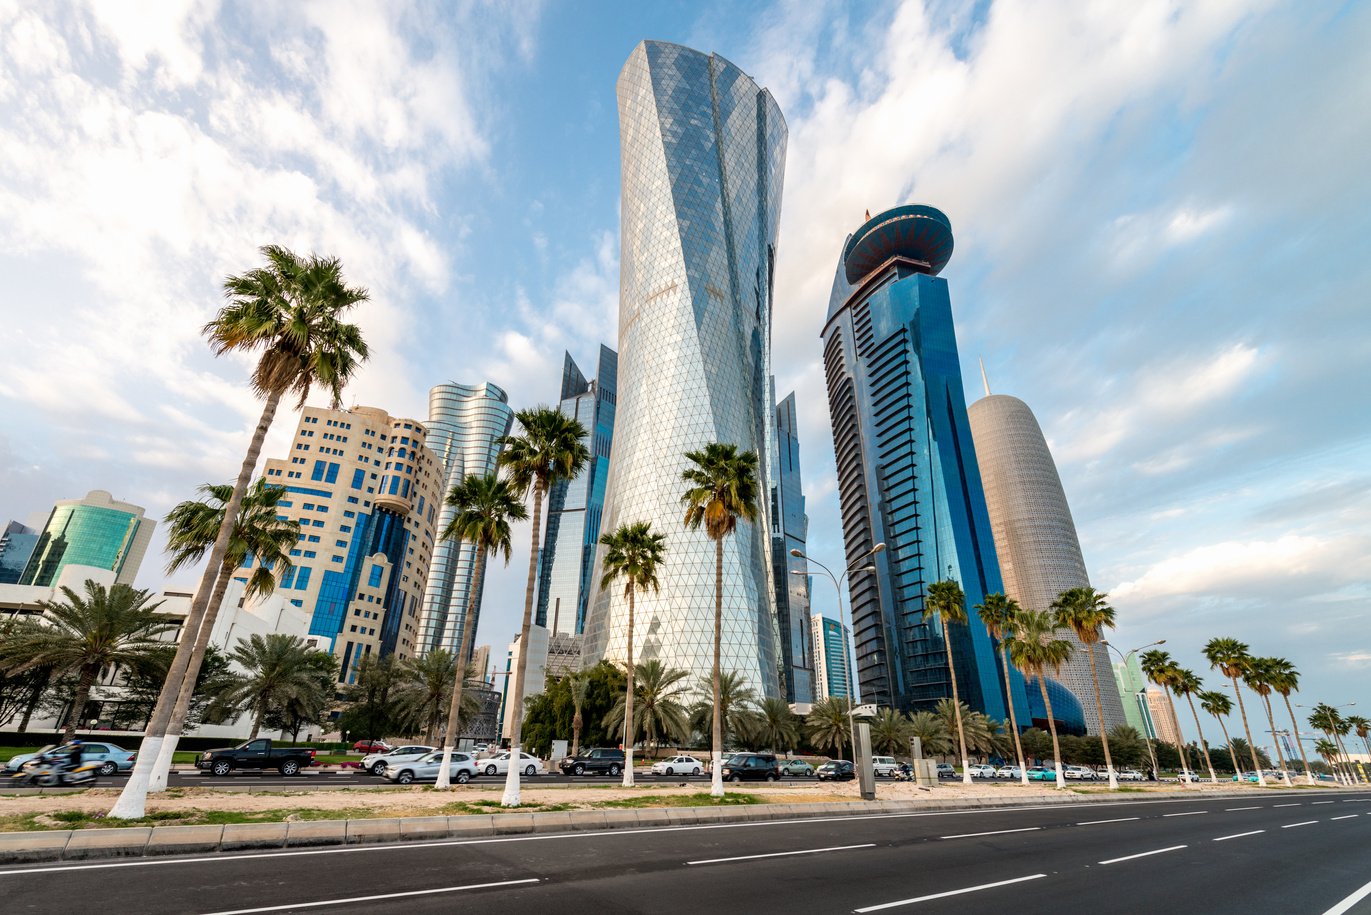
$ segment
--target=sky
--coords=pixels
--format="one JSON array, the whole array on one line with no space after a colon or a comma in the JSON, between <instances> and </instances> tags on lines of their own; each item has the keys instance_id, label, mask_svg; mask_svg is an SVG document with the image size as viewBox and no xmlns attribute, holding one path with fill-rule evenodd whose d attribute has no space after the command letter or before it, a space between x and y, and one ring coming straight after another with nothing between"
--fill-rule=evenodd
<instances>
[{"instance_id":1,"label":"sky","mask_svg":"<svg viewBox=\"0 0 1371 915\"><path fill-rule=\"evenodd\" d=\"M1178 660L1218 684L1199 651L1209 637L1232 636L1298 665L1306 700L1371 705L1371 383L1371 259L1364 253L1371 230L1371 4L1274 2L788 2L216 2L209 0L0 3L0 519L42 519L53 502L103 488L159 517L203 482L231 479L260 409L246 388L247 359L212 357L198 331L220 305L222 278L257 265L263 243L335 256L372 298L355 313L374 352L346 399L423 420L428 387L447 380L499 383L517 408L556 400L564 351L589 366L600 342L616 346L619 238L617 73L637 41L653 37L723 54L774 94L789 124L773 337L778 392L797 391L812 556L841 565L841 535L818 335L840 246L865 213L909 202L936 205L951 217L957 249L947 270L968 397L980 396L979 357L994 391L1023 398L1045 428L1075 516L1093 585L1111 595L1122 650L1162 638ZM521 615L527 529L508 569L491 569L478 642L506 645ZM160 530L137 584L192 586L193 575L163 576ZM279 416L265 454L282 455L295 418ZM815 579L815 607L835 616L834 595Z\"/></svg>"}]
</instances>

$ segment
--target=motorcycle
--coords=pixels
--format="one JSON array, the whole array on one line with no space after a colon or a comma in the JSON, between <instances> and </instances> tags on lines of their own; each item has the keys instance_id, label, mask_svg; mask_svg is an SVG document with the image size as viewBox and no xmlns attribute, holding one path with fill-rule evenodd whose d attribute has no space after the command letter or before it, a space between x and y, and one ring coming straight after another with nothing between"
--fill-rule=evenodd
<instances>
[{"instance_id":1,"label":"motorcycle","mask_svg":"<svg viewBox=\"0 0 1371 915\"><path fill-rule=\"evenodd\" d=\"M68 770L60 760L45 756L41 756L24 763L12 778L16 787L93 787L96 783L100 763L96 762L85 763Z\"/></svg>"}]
</instances>

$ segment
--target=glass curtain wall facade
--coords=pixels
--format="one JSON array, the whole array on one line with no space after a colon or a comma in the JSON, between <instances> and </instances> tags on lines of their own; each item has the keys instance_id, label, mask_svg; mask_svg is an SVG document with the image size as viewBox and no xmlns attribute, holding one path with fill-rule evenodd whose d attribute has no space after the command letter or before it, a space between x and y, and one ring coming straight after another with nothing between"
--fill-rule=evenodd
<instances>
[{"instance_id":1,"label":"glass curtain wall facade","mask_svg":"<svg viewBox=\"0 0 1371 915\"><path fill-rule=\"evenodd\" d=\"M1005 593L1028 609L1045 610L1066 590L1090 585L1072 516L1056 466L1038 422L1027 405L1015 397L987 394L987 396L968 407L968 417L979 463ZM1085 711L1087 733L1097 734L1099 727L1091 665L1099 676L1102 708L1106 731L1128 723L1119 695L1110 682L1111 663L1105 642L1095 644L1092 651L1068 628L1057 634L1074 645L1073 655L1054 678L1074 695Z\"/></svg>"},{"instance_id":2,"label":"glass curtain wall facade","mask_svg":"<svg viewBox=\"0 0 1371 915\"><path fill-rule=\"evenodd\" d=\"M988 594L1003 590L966 410L947 282L937 275L951 257L953 241L948 217L930 206L900 206L869 219L846 242L838 268L822 338L847 564L874 564L876 573L854 573L849 588L854 623L860 693L864 701L903 709L929 709L952 690L940 620L924 613L927 587L944 578L958 581L966 596L969 626L951 625L950 636L960 697L973 708L1000 720L1007 718L1004 689L994 644L973 608ZM1027 712L1022 676L1010 673L1016 712ZM879 542L887 549L866 559Z\"/></svg>"},{"instance_id":3,"label":"glass curtain wall facade","mask_svg":"<svg viewBox=\"0 0 1371 915\"><path fill-rule=\"evenodd\" d=\"M775 463L772 470L771 504L772 526L772 559L774 566L778 627L780 638L783 688L789 703L808 703L814 700L814 663L810 634L810 583L806 558L790 555L791 550L805 551L807 522L800 467L800 452L794 392L777 404Z\"/></svg>"},{"instance_id":4,"label":"glass curtain wall facade","mask_svg":"<svg viewBox=\"0 0 1371 915\"><path fill-rule=\"evenodd\" d=\"M454 510L446 505L446 497L451 488L471 474L484 475L495 471L500 438L508 434L514 417L505 391L493 384L465 385L453 382L434 386L429 397L428 444L436 455L442 475L436 531L440 535L452 521ZM478 582L473 606L469 606L476 548L462 541L440 540L435 548L422 602L419 654L441 649L457 653L468 612L479 615L484 582Z\"/></svg>"},{"instance_id":5,"label":"glass curtain wall facade","mask_svg":"<svg viewBox=\"0 0 1371 915\"><path fill-rule=\"evenodd\" d=\"M575 636L583 632L591 585L591 575L596 545L599 539L613 434L617 384L617 354L606 346L600 346L595 380L588 381L568 352L565 356L559 408L564 415L579 421L588 432L582 441L593 457L577 478L557 483L550 489L540 565L535 624L549 629L552 635Z\"/></svg>"},{"instance_id":6,"label":"glass curtain wall facade","mask_svg":"<svg viewBox=\"0 0 1371 915\"><path fill-rule=\"evenodd\" d=\"M810 629L815 680L813 701L817 702L830 697L852 699L852 683L850 671L849 635L847 627L828 617L816 614L812 617Z\"/></svg>"},{"instance_id":7,"label":"glass curtain wall facade","mask_svg":"<svg viewBox=\"0 0 1371 915\"><path fill-rule=\"evenodd\" d=\"M0 584L14 584L18 583L37 544L39 537L38 532L18 522L10 521L0 536Z\"/></svg>"},{"instance_id":8,"label":"glass curtain wall facade","mask_svg":"<svg viewBox=\"0 0 1371 915\"><path fill-rule=\"evenodd\" d=\"M116 583L132 585L150 542L155 522L145 517L143 507L114 500L110 493L96 489L80 500L69 500L56 503L36 541L19 581L23 585L52 587L66 565L79 565L110 570L116 572Z\"/></svg>"},{"instance_id":9,"label":"glass curtain wall facade","mask_svg":"<svg viewBox=\"0 0 1371 915\"><path fill-rule=\"evenodd\" d=\"M783 697L774 588L769 490L775 416L770 380L772 285L787 131L772 95L725 59L668 43L644 42L633 49L617 84L621 137L622 207L618 401L603 528L644 520L669 538L660 591L637 598L635 645L638 656L690 671L693 685L713 667L715 548L704 532L683 529L681 499L686 453L717 441L758 453L761 502L756 521L742 524L724 541L722 663L762 697ZM587 663L625 658L626 602L617 588L594 596L585 629ZM599 582L601 548L591 577Z\"/></svg>"}]
</instances>

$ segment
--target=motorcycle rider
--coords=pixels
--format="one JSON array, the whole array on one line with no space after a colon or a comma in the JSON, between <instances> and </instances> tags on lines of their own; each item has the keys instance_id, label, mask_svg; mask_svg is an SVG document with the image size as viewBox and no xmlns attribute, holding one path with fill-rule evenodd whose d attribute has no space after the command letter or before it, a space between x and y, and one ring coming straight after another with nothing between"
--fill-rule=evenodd
<instances>
[{"instance_id":1,"label":"motorcycle rider","mask_svg":"<svg viewBox=\"0 0 1371 915\"><path fill-rule=\"evenodd\" d=\"M79 739L73 739L68 745L60 771L64 776L74 772L80 767L83 753L83 745Z\"/></svg>"}]
</instances>

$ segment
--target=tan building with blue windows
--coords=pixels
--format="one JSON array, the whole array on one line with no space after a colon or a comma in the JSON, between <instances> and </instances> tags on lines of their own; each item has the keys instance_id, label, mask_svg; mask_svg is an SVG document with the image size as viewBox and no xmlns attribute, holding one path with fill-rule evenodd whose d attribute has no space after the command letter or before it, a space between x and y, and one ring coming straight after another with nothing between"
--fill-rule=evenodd
<instances>
[{"instance_id":1,"label":"tan building with blue windows","mask_svg":"<svg viewBox=\"0 0 1371 915\"><path fill-rule=\"evenodd\" d=\"M345 411L305 407L293 438L289 456L266 461L265 480L285 487L290 495L279 505L301 524L300 541L291 553L294 567L278 577L278 594L310 614L310 635L330 642L340 665L340 683L352 678L362 657L393 654L401 659L417 653L421 603L436 542L443 481L436 457L426 443L428 431L418 420L392 417L378 408L358 407Z\"/></svg>"}]
</instances>

